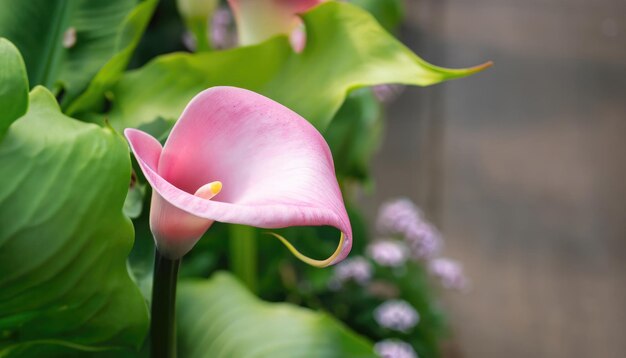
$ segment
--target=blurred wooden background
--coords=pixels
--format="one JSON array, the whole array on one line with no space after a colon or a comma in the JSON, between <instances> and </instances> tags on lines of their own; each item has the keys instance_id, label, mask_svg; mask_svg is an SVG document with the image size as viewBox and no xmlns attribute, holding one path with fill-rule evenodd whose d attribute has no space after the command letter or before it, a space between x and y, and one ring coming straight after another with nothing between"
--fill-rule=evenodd
<instances>
[{"instance_id":1,"label":"blurred wooden background","mask_svg":"<svg viewBox=\"0 0 626 358\"><path fill-rule=\"evenodd\" d=\"M626 357L626 2L622 0L409 0L408 23L401 34L404 42L432 63L453 67L474 65L489 59L496 63L493 68L473 77L423 89L410 87L389 107L386 139L375 162L376 195L362 199L368 209L391 197L406 195L416 200L446 235L446 254L463 262L473 286L468 294L445 293L444 298L451 314L454 334L448 357Z\"/></svg>"}]
</instances>

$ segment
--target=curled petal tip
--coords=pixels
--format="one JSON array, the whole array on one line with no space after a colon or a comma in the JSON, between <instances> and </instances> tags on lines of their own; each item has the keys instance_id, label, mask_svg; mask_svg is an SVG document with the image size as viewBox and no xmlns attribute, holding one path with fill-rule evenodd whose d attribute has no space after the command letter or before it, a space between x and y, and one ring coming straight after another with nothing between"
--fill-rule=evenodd
<instances>
[{"instance_id":1,"label":"curled petal tip","mask_svg":"<svg viewBox=\"0 0 626 358\"><path fill-rule=\"evenodd\" d=\"M469 72L474 73L476 73L484 70L494 65L494 62L490 60L484 63L470 68L469 71Z\"/></svg>"},{"instance_id":2,"label":"curled petal tip","mask_svg":"<svg viewBox=\"0 0 626 358\"><path fill-rule=\"evenodd\" d=\"M300 252L286 239L282 236L276 233L272 232L266 233L275 237L280 240L287 249L297 258L303 262L315 267L322 268L332 265L338 262L341 254L344 248L345 238L345 234L341 233L340 239L337 248L333 254L326 259L320 260L313 259L305 255Z\"/></svg>"}]
</instances>

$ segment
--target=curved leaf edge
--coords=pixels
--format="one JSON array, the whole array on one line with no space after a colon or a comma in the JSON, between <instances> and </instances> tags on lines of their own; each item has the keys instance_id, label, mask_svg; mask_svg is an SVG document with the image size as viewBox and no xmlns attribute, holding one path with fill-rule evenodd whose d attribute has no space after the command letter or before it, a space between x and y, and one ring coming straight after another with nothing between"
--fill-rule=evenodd
<instances>
[{"instance_id":1,"label":"curved leaf edge","mask_svg":"<svg viewBox=\"0 0 626 358\"><path fill-rule=\"evenodd\" d=\"M0 98L0 102L13 108L3 108L0 114L0 141L12 123L22 116L28 111L29 103L29 88L28 77L25 62L18 48L9 40L0 36L0 56L4 57L0 59L0 63L5 67L0 69L0 79L4 82L0 84L0 97L8 97L10 103L4 103L4 99ZM5 84L11 81L5 81L5 77L4 71L10 71L6 75L11 76L16 75L13 79L15 83L9 83L9 88L4 88ZM10 63L5 63L5 60ZM4 56L6 51L6 57Z\"/></svg>"}]
</instances>

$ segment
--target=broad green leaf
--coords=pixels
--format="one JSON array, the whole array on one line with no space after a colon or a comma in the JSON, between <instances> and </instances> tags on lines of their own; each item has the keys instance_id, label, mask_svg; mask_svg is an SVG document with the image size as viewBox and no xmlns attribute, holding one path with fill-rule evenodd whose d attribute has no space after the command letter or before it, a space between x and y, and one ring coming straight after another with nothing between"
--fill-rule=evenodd
<instances>
[{"instance_id":1,"label":"broad green leaf","mask_svg":"<svg viewBox=\"0 0 626 358\"><path fill-rule=\"evenodd\" d=\"M90 82L86 90L77 97L70 95L64 97L63 106L68 114L71 115L92 110L99 110L104 102L103 96L108 89L121 77L133 55L134 50L138 45L159 0L145 0L133 9L125 19L120 28L113 52L115 53L97 73Z\"/></svg>"},{"instance_id":2,"label":"broad green leaf","mask_svg":"<svg viewBox=\"0 0 626 358\"><path fill-rule=\"evenodd\" d=\"M27 112L28 105L28 81L24 62L17 48L9 41L0 37L0 135L0 139L2 138L11 124L17 119Z\"/></svg>"},{"instance_id":3,"label":"broad green leaf","mask_svg":"<svg viewBox=\"0 0 626 358\"><path fill-rule=\"evenodd\" d=\"M118 129L129 127L135 127L147 130L162 126L153 126L154 122L167 122L171 127L189 100L199 92L214 85L230 85L259 91L262 85L268 83L274 74L279 71L282 64L281 58L291 51L286 39L280 38L261 45L245 47L230 51L192 54L176 54L162 56L139 70L128 72L112 89L113 110L107 115L111 124ZM163 133L150 132L158 137Z\"/></svg>"},{"instance_id":4,"label":"broad green leaf","mask_svg":"<svg viewBox=\"0 0 626 358\"><path fill-rule=\"evenodd\" d=\"M205 88L218 85L230 85L250 89L265 95L293 109L311 122L320 130L324 130L351 90L363 87L386 83L397 83L426 86L454 78L463 77L482 70L485 66L459 70L446 69L430 65L418 57L384 30L369 13L353 5L337 2L329 2L315 8L303 16L307 29L307 46L302 54L293 53L286 37L277 37L259 45L220 52L189 54L178 53L159 57L141 69L131 72L124 76L112 90L113 109L108 115L115 128L138 127L149 123L159 117L172 121L178 118L183 108L194 95Z\"/></svg>"},{"instance_id":5,"label":"broad green leaf","mask_svg":"<svg viewBox=\"0 0 626 358\"><path fill-rule=\"evenodd\" d=\"M0 0L0 36L6 37L16 45L24 57L31 87L40 84L52 88L60 71L60 63L65 51L63 47L63 34L70 26L70 15L76 8L78 0L66 1L32 0L27 1L15 0Z\"/></svg>"},{"instance_id":6,"label":"broad green leaf","mask_svg":"<svg viewBox=\"0 0 626 358\"><path fill-rule=\"evenodd\" d=\"M147 330L148 316L145 301L128 274L126 258L133 244L133 230L130 220L122 214L122 209L130 179L130 160L127 146L122 137L111 129L77 121L62 114L52 94L42 86L31 91L29 112L14 123L0 144L0 330L0 357L65 357L79 353L116 351L115 357L132 351L141 345Z\"/></svg>"},{"instance_id":7,"label":"broad green leaf","mask_svg":"<svg viewBox=\"0 0 626 358\"><path fill-rule=\"evenodd\" d=\"M277 358L317 357L321 358L330 357L375 357L371 346L367 341L353 333L328 315L284 303L268 303L260 300L246 290L244 286L228 273L217 273L210 280L194 281L183 281L179 287L177 307L178 317L179 356L187 358L214 358L229 357L252 358L270 357Z\"/></svg>"},{"instance_id":8,"label":"broad green leaf","mask_svg":"<svg viewBox=\"0 0 626 358\"><path fill-rule=\"evenodd\" d=\"M133 32L142 27L135 24L129 24L127 17L132 16L133 9L139 0L65 0L61 1L39 0L0 0L0 35L8 38L20 49L25 60L31 87L41 84L55 91L63 89L66 102L83 91L91 79L109 59L126 50L132 42ZM130 56L127 54L123 55L126 63Z\"/></svg>"}]
</instances>

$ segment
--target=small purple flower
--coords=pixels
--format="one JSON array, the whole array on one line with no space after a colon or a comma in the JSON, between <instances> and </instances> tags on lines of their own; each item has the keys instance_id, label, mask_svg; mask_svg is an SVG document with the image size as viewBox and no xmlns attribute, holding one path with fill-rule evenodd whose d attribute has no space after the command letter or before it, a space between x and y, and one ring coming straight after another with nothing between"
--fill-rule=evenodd
<instances>
[{"instance_id":1,"label":"small purple flower","mask_svg":"<svg viewBox=\"0 0 626 358\"><path fill-rule=\"evenodd\" d=\"M439 279L443 287L450 289L462 290L468 287L468 281L461 266L457 261L445 258L437 258L430 261L428 268L429 272L434 276Z\"/></svg>"},{"instance_id":2,"label":"small purple flower","mask_svg":"<svg viewBox=\"0 0 626 358\"><path fill-rule=\"evenodd\" d=\"M231 48L237 45L237 36L233 18L230 10L226 7L219 7L213 12L213 16L208 23L210 27L208 34L211 44L214 49L226 49ZM182 41L186 48L191 51L196 51L197 47L196 39L192 33L186 30L182 37Z\"/></svg>"},{"instance_id":3,"label":"small purple flower","mask_svg":"<svg viewBox=\"0 0 626 358\"><path fill-rule=\"evenodd\" d=\"M355 257L346 259L338 264L334 268L334 276L331 285L340 287L344 283L351 280L361 284L367 283L372 278L372 267L369 261L362 257Z\"/></svg>"},{"instance_id":4,"label":"small purple flower","mask_svg":"<svg viewBox=\"0 0 626 358\"><path fill-rule=\"evenodd\" d=\"M395 339L388 339L376 343L374 347L375 352L382 358L418 358L417 354L411 345L403 341Z\"/></svg>"},{"instance_id":5,"label":"small purple flower","mask_svg":"<svg viewBox=\"0 0 626 358\"><path fill-rule=\"evenodd\" d=\"M380 102L385 103L389 103L396 99L404 90L405 86L401 85L391 84L385 84L383 85L377 85L372 87L373 92L376 97Z\"/></svg>"},{"instance_id":6,"label":"small purple flower","mask_svg":"<svg viewBox=\"0 0 626 358\"><path fill-rule=\"evenodd\" d=\"M217 49L225 49L233 47L237 44L237 37L232 14L228 8L224 7L219 7L214 13L211 24L211 29L210 36L213 47Z\"/></svg>"},{"instance_id":7,"label":"small purple flower","mask_svg":"<svg viewBox=\"0 0 626 358\"><path fill-rule=\"evenodd\" d=\"M413 225L406 230L405 234L405 238L411 250L412 255L415 259L420 260L430 259L435 256L441 251L443 244L443 240L440 233L432 224L425 222L420 222L419 224Z\"/></svg>"},{"instance_id":8,"label":"small purple flower","mask_svg":"<svg viewBox=\"0 0 626 358\"><path fill-rule=\"evenodd\" d=\"M406 198L401 198L383 204L380 209L377 223L378 229L381 233L391 235L400 235L404 237L410 249L413 258L417 260L429 259L435 256L439 252L443 245L443 241L439 232L435 227L424 219L419 209L414 205L412 201Z\"/></svg>"},{"instance_id":9,"label":"small purple flower","mask_svg":"<svg viewBox=\"0 0 626 358\"><path fill-rule=\"evenodd\" d=\"M374 318L378 324L386 328L407 333L418 323L420 318L418 312L407 302L403 300L388 300L376 308L374 312Z\"/></svg>"},{"instance_id":10,"label":"small purple flower","mask_svg":"<svg viewBox=\"0 0 626 358\"><path fill-rule=\"evenodd\" d=\"M393 240L380 240L372 243L368 245L367 250L368 256L372 258L375 262L381 266L392 267L398 267L404 265L408 257L407 256L408 248L401 242Z\"/></svg>"},{"instance_id":11,"label":"small purple flower","mask_svg":"<svg viewBox=\"0 0 626 358\"><path fill-rule=\"evenodd\" d=\"M186 48L190 51L196 51L197 47L196 39L192 33L188 31L185 31L182 35L182 42L185 47Z\"/></svg>"},{"instance_id":12,"label":"small purple flower","mask_svg":"<svg viewBox=\"0 0 626 358\"><path fill-rule=\"evenodd\" d=\"M388 235L404 234L409 227L416 225L421 221L421 214L419 210L409 198L400 198L383 204L380 208L377 221L377 229L381 234Z\"/></svg>"}]
</instances>

